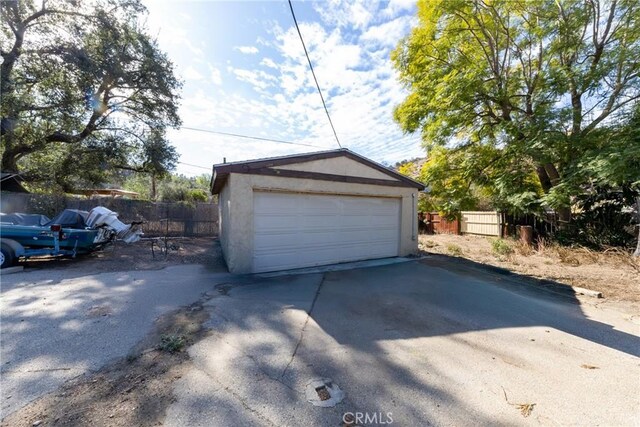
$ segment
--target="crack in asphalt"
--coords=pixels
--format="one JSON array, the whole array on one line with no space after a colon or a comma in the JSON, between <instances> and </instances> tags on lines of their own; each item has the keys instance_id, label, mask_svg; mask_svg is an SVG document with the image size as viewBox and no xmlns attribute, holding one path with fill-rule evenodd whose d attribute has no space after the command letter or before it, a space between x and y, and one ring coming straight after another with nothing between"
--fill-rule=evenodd
<instances>
[{"instance_id":1,"label":"crack in asphalt","mask_svg":"<svg viewBox=\"0 0 640 427\"><path fill-rule=\"evenodd\" d=\"M216 391L223 390L233 397L235 399L247 410L252 413L260 419L266 422L272 426L277 427L278 425L261 412L251 406L243 397L233 390L230 386L225 384L205 369L203 369L194 364L194 368L213 380L216 383L221 387L215 390Z\"/></svg>"},{"instance_id":2,"label":"crack in asphalt","mask_svg":"<svg viewBox=\"0 0 640 427\"><path fill-rule=\"evenodd\" d=\"M304 337L304 335L308 323L315 306L316 302L318 298L323 284L325 280L325 274L323 274L319 284L318 285L315 295L302 328L300 332L300 335L295 347L292 355L289 361L285 367L279 378L283 378L291 364L293 363L299 347Z\"/></svg>"},{"instance_id":3,"label":"crack in asphalt","mask_svg":"<svg viewBox=\"0 0 640 427\"><path fill-rule=\"evenodd\" d=\"M283 381L281 378L273 377L263 368L262 364L258 361L256 357L250 354L244 352L241 348L236 346L224 338L223 334L210 330L208 332L217 337L221 341L233 348L237 350L245 357L249 359L254 363L257 368L265 377L282 385L294 392L298 394L303 394L296 390L291 386ZM223 319L227 320L227 319L220 315Z\"/></svg>"}]
</instances>

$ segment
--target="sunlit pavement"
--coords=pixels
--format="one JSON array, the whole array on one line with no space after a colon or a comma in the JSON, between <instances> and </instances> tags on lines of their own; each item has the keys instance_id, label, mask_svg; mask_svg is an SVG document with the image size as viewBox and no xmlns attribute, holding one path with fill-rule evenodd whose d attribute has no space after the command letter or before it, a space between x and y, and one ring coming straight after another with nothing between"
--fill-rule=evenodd
<instances>
[{"instance_id":1,"label":"sunlit pavement","mask_svg":"<svg viewBox=\"0 0 640 427\"><path fill-rule=\"evenodd\" d=\"M640 374L640 328L628 320L628 314L580 303L577 299L523 286L512 280L427 260L371 268L259 279L245 278L208 303L212 334L189 350L196 367L174 385L177 401L168 409L166 425L339 425L346 412L358 417L361 425L461 425L534 424L628 425L637 422L639 416ZM330 409L311 405L304 394L307 383L316 378L329 378L347 394L343 402Z\"/></svg>"},{"instance_id":2,"label":"sunlit pavement","mask_svg":"<svg viewBox=\"0 0 640 427\"><path fill-rule=\"evenodd\" d=\"M172 383L175 401L167 410L165 424L178 426L277 425L339 426L347 412L363 425L457 425L534 424L631 425L639 420L640 370L640 327L630 321L630 314L596 306L575 297L554 294L525 285L516 277L499 277L438 258L348 270L268 277L233 276L194 265L169 267L163 270L68 276L63 270L20 273L2 278L2 411L4 416L77 376L125 355L151 328L155 317L202 298L209 313L209 335L188 349L193 363L189 373ZM343 401L331 409L314 406L307 401L306 388L312 379L328 379L346 393Z\"/></svg>"}]
</instances>

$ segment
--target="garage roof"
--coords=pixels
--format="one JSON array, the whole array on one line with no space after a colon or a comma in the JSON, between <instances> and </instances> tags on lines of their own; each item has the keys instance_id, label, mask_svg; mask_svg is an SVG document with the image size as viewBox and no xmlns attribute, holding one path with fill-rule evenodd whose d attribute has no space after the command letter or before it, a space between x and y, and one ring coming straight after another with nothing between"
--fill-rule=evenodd
<instances>
[{"instance_id":1,"label":"garage roof","mask_svg":"<svg viewBox=\"0 0 640 427\"><path fill-rule=\"evenodd\" d=\"M357 183L375 185L410 187L421 190L425 188L423 184L355 153L347 149L341 149L253 160L229 163L217 164L213 166L213 175L211 183L211 194L218 194L223 187L230 173L278 176L283 177ZM345 157L375 169L395 179L392 180L379 179L293 170L275 168L275 167L324 159L336 158L337 157Z\"/></svg>"}]
</instances>

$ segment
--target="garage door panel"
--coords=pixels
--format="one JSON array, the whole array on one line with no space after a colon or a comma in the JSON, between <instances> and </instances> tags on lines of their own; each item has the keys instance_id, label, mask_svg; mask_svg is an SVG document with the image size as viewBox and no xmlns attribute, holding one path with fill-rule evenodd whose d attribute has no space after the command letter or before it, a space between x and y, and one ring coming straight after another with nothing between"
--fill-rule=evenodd
<instances>
[{"instance_id":1,"label":"garage door panel","mask_svg":"<svg viewBox=\"0 0 640 427\"><path fill-rule=\"evenodd\" d=\"M303 267L374 258L397 256L399 245L400 213L400 199L324 195L254 192L254 246L253 263L255 272L260 272Z\"/></svg>"},{"instance_id":2,"label":"garage door panel","mask_svg":"<svg viewBox=\"0 0 640 427\"><path fill-rule=\"evenodd\" d=\"M273 234L256 235L254 239L254 245L255 251L267 251L276 250L280 247L289 251L291 247L296 245L299 240L299 236L295 233L284 234L272 233Z\"/></svg>"},{"instance_id":3,"label":"garage door panel","mask_svg":"<svg viewBox=\"0 0 640 427\"><path fill-rule=\"evenodd\" d=\"M317 229L322 229L322 231L329 230L335 228L335 224L337 219L337 215L303 215L300 219L301 225L308 229L313 229L314 231Z\"/></svg>"}]
</instances>

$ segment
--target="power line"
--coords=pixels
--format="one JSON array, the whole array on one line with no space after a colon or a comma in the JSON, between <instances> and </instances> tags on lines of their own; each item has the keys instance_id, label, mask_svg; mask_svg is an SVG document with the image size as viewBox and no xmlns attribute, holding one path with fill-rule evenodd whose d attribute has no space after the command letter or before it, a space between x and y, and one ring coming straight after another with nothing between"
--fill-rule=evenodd
<instances>
[{"instance_id":1,"label":"power line","mask_svg":"<svg viewBox=\"0 0 640 427\"><path fill-rule=\"evenodd\" d=\"M328 110L322 93L314 71L307 49L305 44L300 30L298 24L293 8L291 0L288 0L292 16L300 39L312 74L317 88L322 101L323 106L328 118L330 124L339 147L342 148Z\"/></svg>"},{"instance_id":2,"label":"power line","mask_svg":"<svg viewBox=\"0 0 640 427\"><path fill-rule=\"evenodd\" d=\"M310 144L300 143L275 139L258 137L246 135L224 132L202 129L184 126L181 126L181 129L185 129L195 131L235 137L248 139L264 141L280 143L294 145L311 147L318 148L327 148L319 146Z\"/></svg>"},{"instance_id":3,"label":"power line","mask_svg":"<svg viewBox=\"0 0 640 427\"><path fill-rule=\"evenodd\" d=\"M193 167L202 169L211 170L213 169L211 167L207 167L191 164L183 162L178 161L177 163L184 165Z\"/></svg>"}]
</instances>

